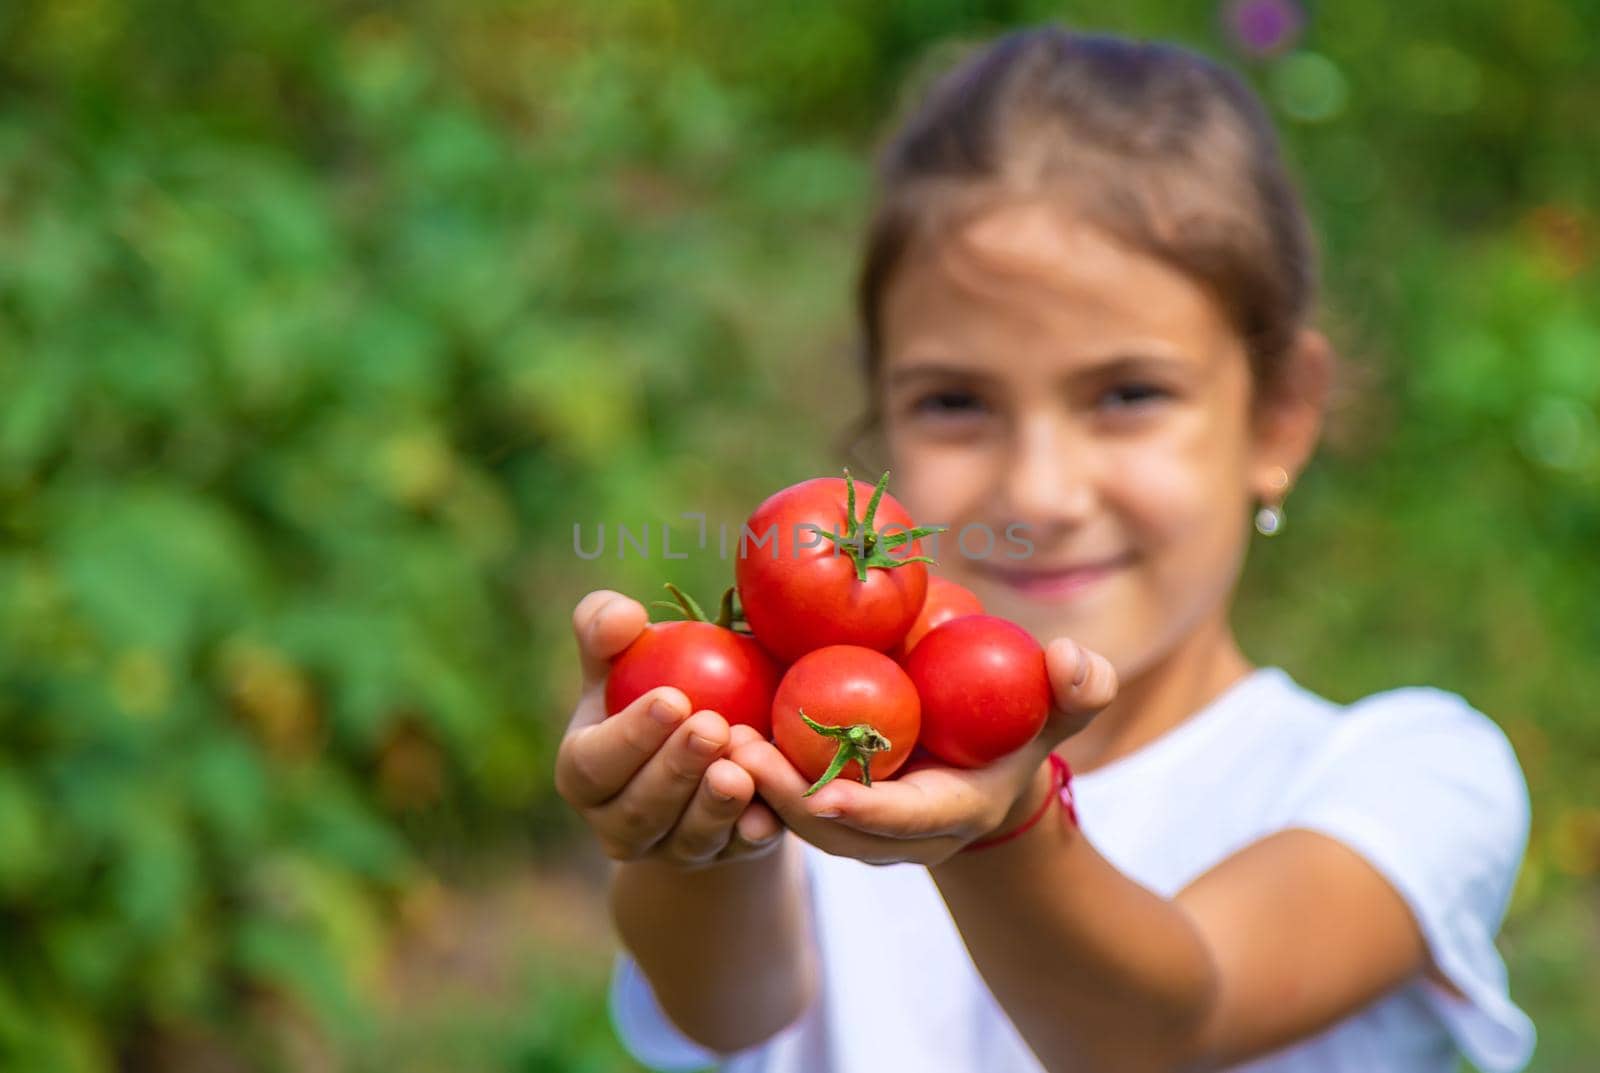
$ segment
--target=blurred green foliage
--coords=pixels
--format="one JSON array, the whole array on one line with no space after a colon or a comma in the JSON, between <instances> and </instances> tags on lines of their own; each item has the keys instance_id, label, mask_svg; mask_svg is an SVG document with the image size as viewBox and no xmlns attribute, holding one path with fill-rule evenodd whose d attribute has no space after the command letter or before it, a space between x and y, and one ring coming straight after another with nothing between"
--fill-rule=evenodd
<instances>
[{"instance_id":1,"label":"blurred green foliage","mask_svg":"<svg viewBox=\"0 0 1600 1073\"><path fill-rule=\"evenodd\" d=\"M642 1069L625 1056L616 1040L605 1004L606 981L603 975L566 969L558 975L535 967L524 970L508 994L510 1008L486 1009L481 997L449 997L426 1019L394 1027L384 1038L351 1055L349 1066L355 1073L446 1073L457 1070L493 1070L505 1073L615 1073ZM529 1018L523 1010L537 1010L537 1017Z\"/></svg>"},{"instance_id":2,"label":"blurred green foliage","mask_svg":"<svg viewBox=\"0 0 1600 1073\"><path fill-rule=\"evenodd\" d=\"M1514 982L1545 1034L1539 1069L1572 1069L1600 1047L1599 939L1581 923L1600 870L1600 601L1600 238L1599 7L1573 0L1315 4L1299 37L1261 55L1244 52L1221 8L1156 2L732 4L729 0L633 0L280 4L256 0L66 0L0 6L0 1067L92 1071L141 1061L141 1041L198 1024L246 1032L265 1004L290 1002L351 1053L371 1053L391 909L447 854L469 857L562 829L547 771L573 686L565 621L576 597L600 585L649 595L665 577L659 561L578 561L572 524L674 525L676 547L693 545L686 509L735 525L764 490L839 464L834 438L860 397L850 360L849 288L872 141L906 81L955 41L1041 18L1191 42L1245 70L1273 106L1309 193L1327 256L1328 330L1347 357L1354 387L1324 454L1290 502L1288 535L1257 549L1239 620L1249 651L1338 700L1410 681L1459 690L1508 728L1535 789L1535 832L1508 935ZM574 1039L521 1027L513 1068L583 1068ZM711 599L727 566L699 553L672 575Z\"/></svg>"}]
</instances>

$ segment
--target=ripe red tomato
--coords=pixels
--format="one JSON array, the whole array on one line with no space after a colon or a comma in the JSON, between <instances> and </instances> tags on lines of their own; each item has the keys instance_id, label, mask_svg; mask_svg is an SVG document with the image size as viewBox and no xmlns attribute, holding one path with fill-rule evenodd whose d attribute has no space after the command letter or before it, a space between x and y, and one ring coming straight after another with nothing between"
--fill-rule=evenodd
<instances>
[{"instance_id":1,"label":"ripe red tomato","mask_svg":"<svg viewBox=\"0 0 1600 1073\"><path fill-rule=\"evenodd\" d=\"M1041 730L1048 716L1053 697L1043 649L1027 631L1004 619L987 615L973 615L953 619L931 630L905 659L905 668L922 701L921 745L945 762L963 768L981 767L1024 746Z\"/></svg>"},{"instance_id":2,"label":"ripe red tomato","mask_svg":"<svg viewBox=\"0 0 1600 1073\"><path fill-rule=\"evenodd\" d=\"M777 665L752 636L729 629L731 593L724 598L723 613L717 622L708 621L695 603L673 590L690 619L652 624L614 660L606 682L605 697L607 714L612 716L652 688L667 685L683 690L694 710L711 709L731 723L749 725L765 736L770 736L772 699L780 677Z\"/></svg>"},{"instance_id":3,"label":"ripe red tomato","mask_svg":"<svg viewBox=\"0 0 1600 1073\"><path fill-rule=\"evenodd\" d=\"M928 577L918 538L939 530L914 527L904 507L883 492L888 473L874 487L851 479L819 478L795 484L771 496L750 516L736 566L736 582L745 616L756 637L779 660L788 664L810 651L834 644L853 644L885 652L900 644L924 603ZM864 515L856 517L856 497L871 496Z\"/></svg>"},{"instance_id":4,"label":"ripe red tomato","mask_svg":"<svg viewBox=\"0 0 1600 1073\"><path fill-rule=\"evenodd\" d=\"M941 577L929 575L926 595L922 608L898 650L899 657L903 659L930 630L957 617L984 613L984 609L978 597L965 587Z\"/></svg>"},{"instance_id":5,"label":"ripe red tomato","mask_svg":"<svg viewBox=\"0 0 1600 1073\"><path fill-rule=\"evenodd\" d=\"M784 674L772 703L772 737L777 746L804 777L815 780L807 796L838 775L870 785L873 778L888 778L905 763L917 741L920 724L920 701L911 680L900 666L883 653L857 646L838 645L819 648L801 657Z\"/></svg>"}]
</instances>

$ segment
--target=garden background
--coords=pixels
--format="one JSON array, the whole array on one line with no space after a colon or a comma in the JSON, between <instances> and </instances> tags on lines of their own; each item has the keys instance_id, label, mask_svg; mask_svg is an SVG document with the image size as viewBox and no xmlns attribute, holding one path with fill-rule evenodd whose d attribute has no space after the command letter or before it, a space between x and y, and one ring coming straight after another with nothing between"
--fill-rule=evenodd
<instances>
[{"instance_id":1,"label":"garden background","mask_svg":"<svg viewBox=\"0 0 1600 1073\"><path fill-rule=\"evenodd\" d=\"M603 868L551 791L552 754L574 692L568 613L591 587L658 593L665 563L575 558L572 524L674 525L679 548L694 543L686 509L732 524L782 482L833 470L854 386L848 301L871 144L906 81L953 42L1038 18L1188 41L1244 71L1271 104L1306 186L1327 258L1327 325L1351 372L1332 438L1288 504L1288 531L1252 555L1239 617L1248 652L1337 700L1419 681L1461 692L1507 729L1533 786L1533 837L1504 936L1514 995L1540 1026L1536 1071L1589 1070L1600 1051L1600 222L1600 6L1586 0L1252 0L1231 4L676 0L414 0L406 3L153 0L0 4L0 1068L35 1070L606 1070L631 1068L610 1036L602 1001L610 938L596 893ZM708 598L725 582L728 564L697 553L671 575Z\"/></svg>"}]
</instances>

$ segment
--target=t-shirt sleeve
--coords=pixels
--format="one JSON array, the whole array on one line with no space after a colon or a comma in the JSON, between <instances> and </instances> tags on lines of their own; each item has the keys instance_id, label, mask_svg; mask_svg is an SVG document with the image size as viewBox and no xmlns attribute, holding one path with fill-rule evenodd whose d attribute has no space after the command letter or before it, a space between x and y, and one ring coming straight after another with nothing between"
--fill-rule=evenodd
<instances>
[{"instance_id":1,"label":"t-shirt sleeve","mask_svg":"<svg viewBox=\"0 0 1600 1073\"><path fill-rule=\"evenodd\" d=\"M1466 998L1457 997L1430 979L1423 987L1426 1000L1468 1058L1487 1073L1509 1073L1525 1066L1536 1042L1533 1024L1509 998L1506 967L1495 945L1526 846L1531 812L1526 783L1512 746L1496 724L1457 695L1430 688L1406 688L1372 696L1344 711L1327 750L1290 794L1285 827L1309 828L1334 837L1364 856L1394 887L1412 910L1435 963Z\"/></svg>"},{"instance_id":2,"label":"t-shirt sleeve","mask_svg":"<svg viewBox=\"0 0 1600 1073\"><path fill-rule=\"evenodd\" d=\"M641 1064L664 1073L684 1073L713 1067L720 1058L716 1053L691 1039L675 1026L662 1009L649 982L635 960L624 951L619 951L615 958L609 993L610 1014L617 1034L625 1049Z\"/></svg>"}]
</instances>

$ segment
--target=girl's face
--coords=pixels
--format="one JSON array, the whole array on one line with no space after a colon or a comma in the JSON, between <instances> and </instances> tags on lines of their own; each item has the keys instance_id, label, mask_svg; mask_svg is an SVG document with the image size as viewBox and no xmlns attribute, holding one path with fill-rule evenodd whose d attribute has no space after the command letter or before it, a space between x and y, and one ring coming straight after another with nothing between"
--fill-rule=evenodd
<instances>
[{"instance_id":1,"label":"girl's face","mask_svg":"<svg viewBox=\"0 0 1600 1073\"><path fill-rule=\"evenodd\" d=\"M1258 433L1252 418L1252 384L1245 348L1212 299L1190 278L1060 211L1036 202L994 208L901 265L885 293L881 399L896 494L920 523L950 526L938 539L936 572L974 589L990 612L1015 620L1043 640L1066 634L1107 656L1125 679L1138 675L1203 626L1225 621L1230 595L1242 566L1256 499L1275 497L1314 441L1301 437L1303 452Z\"/></svg>"}]
</instances>

